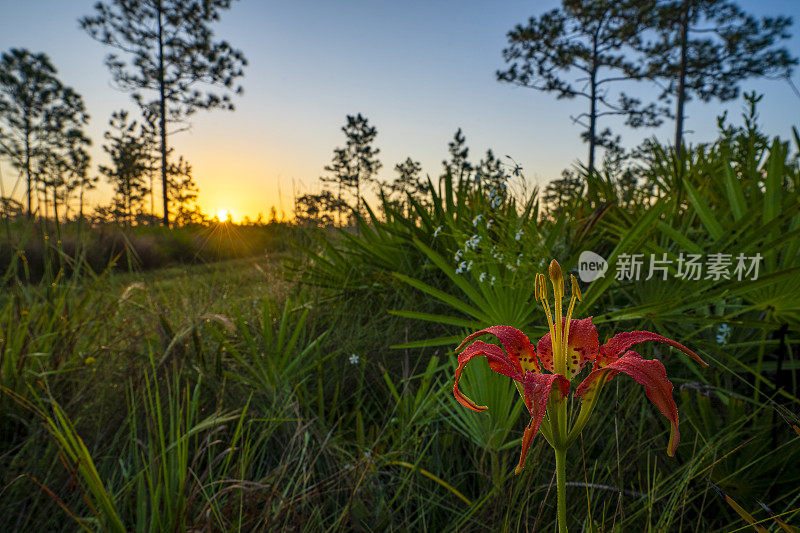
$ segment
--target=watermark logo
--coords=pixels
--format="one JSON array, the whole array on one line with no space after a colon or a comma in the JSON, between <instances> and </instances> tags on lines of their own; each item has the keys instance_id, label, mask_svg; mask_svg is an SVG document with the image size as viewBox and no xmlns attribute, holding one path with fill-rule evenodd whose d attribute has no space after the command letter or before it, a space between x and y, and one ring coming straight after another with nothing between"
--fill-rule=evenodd
<instances>
[{"instance_id":1,"label":"watermark logo","mask_svg":"<svg viewBox=\"0 0 800 533\"><path fill-rule=\"evenodd\" d=\"M591 251L582 251L579 257L578 264L578 271L581 281L588 284L598 278L605 276L608 269L608 262L601 256Z\"/></svg>"},{"instance_id":2,"label":"watermark logo","mask_svg":"<svg viewBox=\"0 0 800 533\"><path fill-rule=\"evenodd\" d=\"M655 278L663 280L670 278L695 281L700 280L757 280L763 258L758 252L752 256L715 253L706 255L681 253L672 259L665 253L658 256L654 254L620 254L615 263L615 280L620 281L628 281L649 280ZM591 251L582 251L578 261L578 271L581 281L588 283L605 276L609 268L606 260L601 256Z\"/></svg>"}]
</instances>

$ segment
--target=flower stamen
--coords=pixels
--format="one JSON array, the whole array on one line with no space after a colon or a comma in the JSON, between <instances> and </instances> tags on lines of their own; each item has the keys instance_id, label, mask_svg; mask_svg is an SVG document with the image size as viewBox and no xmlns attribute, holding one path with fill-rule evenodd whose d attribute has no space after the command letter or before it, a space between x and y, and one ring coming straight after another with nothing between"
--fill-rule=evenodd
<instances>
[{"instance_id":1,"label":"flower stamen","mask_svg":"<svg viewBox=\"0 0 800 533\"><path fill-rule=\"evenodd\" d=\"M570 275L571 279L571 296L567 314L566 315L563 325L562 346L562 351L564 358L564 362L565 370L568 365L567 359L568 355L567 351L569 336L570 326L576 299L582 302L582 296L576 279L574 275Z\"/></svg>"},{"instance_id":2,"label":"flower stamen","mask_svg":"<svg viewBox=\"0 0 800 533\"><path fill-rule=\"evenodd\" d=\"M535 279L535 295L536 299L540 300L544 310L548 324L549 330L552 338L555 338L555 327L550 307L547 298L547 286L544 274L537 273Z\"/></svg>"},{"instance_id":3,"label":"flower stamen","mask_svg":"<svg viewBox=\"0 0 800 533\"><path fill-rule=\"evenodd\" d=\"M554 258L549 265L549 276L553 285L555 312L555 333L552 337L553 341L553 364L555 373L566 374L566 337L564 336L562 300L564 296L564 281L561 267Z\"/></svg>"}]
</instances>

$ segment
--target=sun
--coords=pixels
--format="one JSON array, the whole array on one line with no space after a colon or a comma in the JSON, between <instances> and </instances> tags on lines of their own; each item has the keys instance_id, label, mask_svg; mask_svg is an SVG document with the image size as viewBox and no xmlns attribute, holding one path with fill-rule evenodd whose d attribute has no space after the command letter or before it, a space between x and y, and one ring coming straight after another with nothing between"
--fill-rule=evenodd
<instances>
[{"instance_id":1,"label":"sun","mask_svg":"<svg viewBox=\"0 0 800 533\"><path fill-rule=\"evenodd\" d=\"M226 208L221 208L216 210L216 216L217 220L223 222L228 220L232 220L233 216L232 211Z\"/></svg>"}]
</instances>

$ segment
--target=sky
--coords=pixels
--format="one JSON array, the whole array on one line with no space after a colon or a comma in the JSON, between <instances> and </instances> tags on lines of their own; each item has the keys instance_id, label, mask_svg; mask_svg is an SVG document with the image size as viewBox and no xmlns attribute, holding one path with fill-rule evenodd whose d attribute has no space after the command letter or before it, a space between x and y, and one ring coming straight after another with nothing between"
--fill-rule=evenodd
<instances>
[{"instance_id":1,"label":"sky","mask_svg":"<svg viewBox=\"0 0 800 533\"><path fill-rule=\"evenodd\" d=\"M558 5L559 1L477 0L342 0L334 2L326 0L238 0L214 27L216 36L243 51L249 62L243 82L244 94L235 99L236 111L199 111L191 120L191 130L171 136L170 144L192 164L199 189L199 204L209 214L228 208L235 220L269 213L270 208L291 217L293 195L319 191L318 179L336 147L345 144L341 127L347 114L363 113L378 130L376 142L384 166L378 177L388 180L394 178L394 165L409 156L422 163L423 172L438 178L455 130L462 127L474 163L490 148L499 156L509 155L520 164L530 185L543 185L577 162L585 161L587 148L579 138L581 129L569 119L584 109L580 100L557 100L554 95L498 82L494 73L505 66L501 56L509 29ZM137 110L129 95L114 88L103 59L111 50L92 39L78 27L78 18L92 14L95 0L0 0L0 52L15 47L48 54L61 80L82 95L92 119L86 131L95 143L91 151L94 165L108 163L101 146L111 112L120 109ZM746 80L740 87L766 94L759 108L762 126L770 134L790 138L792 125L800 125L800 98L785 80ZM687 106L686 139L693 144L714 139L717 116L727 109L731 118L741 115L742 99L724 104L691 102ZM784 44L793 55L800 55L800 2L796 0L741 0L738 5L754 15L792 15L795 36ZM653 134L668 143L675 127L669 121L659 128L644 130L616 129L629 149ZM109 202L111 188L104 183L88 196L90 204ZM6 194L13 190L18 173L7 165L0 166ZM644 96L658 94L655 86L642 85L635 91ZM792 79L800 87L800 68ZM15 196L19 197L24 184L18 183Z\"/></svg>"}]
</instances>

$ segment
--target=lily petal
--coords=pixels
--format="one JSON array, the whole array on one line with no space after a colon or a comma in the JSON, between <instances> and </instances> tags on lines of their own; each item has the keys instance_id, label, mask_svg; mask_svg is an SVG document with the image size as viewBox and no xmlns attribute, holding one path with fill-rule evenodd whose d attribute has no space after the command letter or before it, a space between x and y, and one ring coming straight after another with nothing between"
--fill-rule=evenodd
<instances>
[{"instance_id":1,"label":"lily petal","mask_svg":"<svg viewBox=\"0 0 800 533\"><path fill-rule=\"evenodd\" d=\"M599 348L599 342L597 330L592 321L592 316L584 319L571 319L568 338L567 367L568 371L566 378L570 380L574 378L588 362L594 361L598 354ZM554 372L553 354L551 336L548 331L539 341L536 347L540 361L543 367L551 372Z\"/></svg>"},{"instance_id":2,"label":"lily petal","mask_svg":"<svg viewBox=\"0 0 800 533\"><path fill-rule=\"evenodd\" d=\"M583 399L589 399L596 389L597 385L608 381L619 372L629 375L638 383L644 386L646 395L660 411L671 423L670 437L667 450L668 456L673 456L679 441L678 416L677 407L672 395L673 387L672 383L667 379L665 367L660 361L643 359L639 354L633 351L629 351L613 362L603 367L592 371L576 389L575 394Z\"/></svg>"},{"instance_id":3,"label":"lily petal","mask_svg":"<svg viewBox=\"0 0 800 533\"><path fill-rule=\"evenodd\" d=\"M475 338L485 334L490 334L498 338L504 349L515 362L520 371L530 370L536 372L540 372L536 359L535 350L528 337L519 330L510 326L500 325L495 325L476 332L465 338L456 350L456 352L460 351L468 342Z\"/></svg>"},{"instance_id":4,"label":"lily petal","mask_svg":"<svg viewBox=\"0 0 800 533\"><path fill-rule=\"evenodd\" d=\"M531 416L531 420L525 431L523 437L521 454L519 463L515 470L516 475L522 471L527 453L533 439L538 431L546 412L549 399L554 385L558 385L556 396L557 401L562 401L569 391L569 381L563 376L559 374L540 374L527 371L522 381L525 402Z\"/></svg>"},{"instance_id":5,"label":"lily petal","mask_svg":"<svg viewBox=\"0 0 800 533\"><path fill-rule=\"evenodd\" d=\"M517 363L498 346L481 341L475 341L462 352L458 356L458 366L455 373L455 381L453 390L455 398L464 406L474 411L483 411L488 407L479 405L474 402L461 393L458 388L458 384L463 370L467 363L476 357L486 357L491 369L496 372L521 382L523 381L522 373L519 369Z\"/></svg>"},{"instance_id":6,"label":"lily petal","mask_svg":"<svg viewBox=\"0 0 800 533\"><path fill-rule=\"evenodd\" d=\"M680 343L648 331L633 331L629 332L623 332L616 335L599 348L599 355L597 359L598 363L601 367L613 362L622 354L637 344L650 341L658 342L672 346L689 356L703 366L707 368L708 364L700 358L697 354Z\"/></svg>"},{"instance_id":7,"label":"lily petal","mask_svg":"<svg viewBox=\"0 0 800 533\"><path fill-rule=\"evenodd\" d=\"M523 433L521 452L519 462L515 470L515 475L521 473L524 467L526 457L531 444L541 422L537 425L532 417L530 422Z\"/></svg>"}]
</instances>

